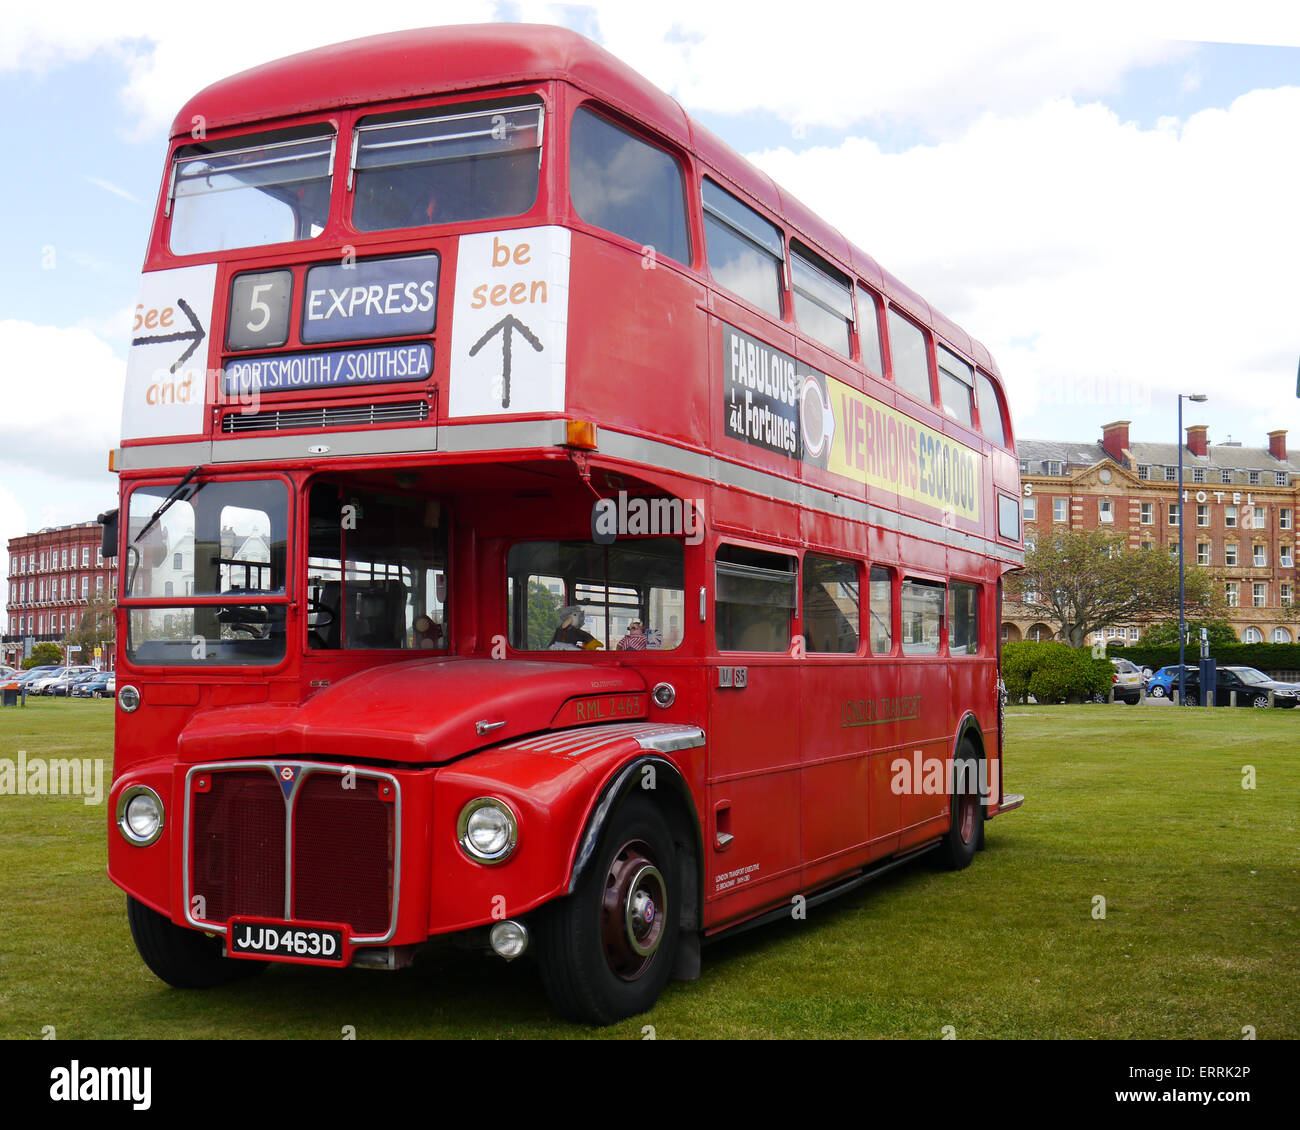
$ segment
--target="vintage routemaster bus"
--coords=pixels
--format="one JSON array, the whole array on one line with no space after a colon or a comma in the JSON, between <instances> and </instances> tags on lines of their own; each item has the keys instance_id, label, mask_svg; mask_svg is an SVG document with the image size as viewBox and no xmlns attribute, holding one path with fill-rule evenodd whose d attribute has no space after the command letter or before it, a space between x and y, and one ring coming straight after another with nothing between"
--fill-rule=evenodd
<instances>
[{"instance_id":1,"label":"vintage routemaster bus","mask_svg":"<svg viewBox=\"0 0 1300 1130\"><path fill-rule=\"evenodd\" d=\"M559 1011L602 1024L649 1009L670 979L698 976L702 940L813 904L927 851L953 869L972 862L987 820L1021 802L1002 790L997 658L1001 576L1022 561L1019 469L1000 373L986 350L601 47L557 27L492 24L371 37L273 62L208 87L175 120L135 316L116 469L122 497L104 538L120 559L117 726L108 856L142 960L170 985L206 988L284 962L399 968L429 942L455 935L507 958L531 954Z\"/></svg>"}]
</instances>

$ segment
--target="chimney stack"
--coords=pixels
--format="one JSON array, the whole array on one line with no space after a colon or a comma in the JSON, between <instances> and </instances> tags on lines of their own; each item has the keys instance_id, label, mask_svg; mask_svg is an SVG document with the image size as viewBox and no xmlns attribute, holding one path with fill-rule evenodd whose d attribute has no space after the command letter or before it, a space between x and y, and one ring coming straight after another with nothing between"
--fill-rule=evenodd
<instances>
[{"instance_id":1,"label":"chimney stack","mask_svg":"<svg viewBox=\"0 0 1300 1130\"><path fill-rule=\"evenodd\" d=\"M1102 447L1121 466L1125 465L1125 457L1124 452L1129 443L1129 429L1130 421L1117 421L1103 426Z\"/></svg>"},{"instance_id":2,"label":"chimney stack","mask_svg":"<svg viewBox=\"0 0 1300 1130\"><path fill-rule=\"evenodd\" d=\"M1270 454L1277 459L1284 462L1287 460L1286 440L1287 430L1277 430L1268 433Z\"/></svg>"},{"instance_id":3,"label":"chimney stack","mask_svg":"<svg viewBox=\"0 0 1300 1130\"><path fill-rule=\"evenodd\" d=\"M1191 425L1186 428L1187 438L1186 443L1188 451L1193 455L1204 456L1208 455L1208 425Z\"/></svg>"}]
</instances>

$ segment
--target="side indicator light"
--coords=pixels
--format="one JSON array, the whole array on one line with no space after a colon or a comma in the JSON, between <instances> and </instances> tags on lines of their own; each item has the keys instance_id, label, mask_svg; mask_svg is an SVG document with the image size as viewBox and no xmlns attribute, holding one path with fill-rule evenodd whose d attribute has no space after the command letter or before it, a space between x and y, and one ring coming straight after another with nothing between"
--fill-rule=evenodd
<instances>
[{"instance_id":1,"label":"side indicator light","mask_svg":"<svg viewBox=\"0 0 1300 1130\"><path fill-rule=\"evenodd\" d=\"M596 450L598 446L598 428L595 422L578 420L567 420L566 425L566 445L586 450Z\"/></svg>"}]
</instances>

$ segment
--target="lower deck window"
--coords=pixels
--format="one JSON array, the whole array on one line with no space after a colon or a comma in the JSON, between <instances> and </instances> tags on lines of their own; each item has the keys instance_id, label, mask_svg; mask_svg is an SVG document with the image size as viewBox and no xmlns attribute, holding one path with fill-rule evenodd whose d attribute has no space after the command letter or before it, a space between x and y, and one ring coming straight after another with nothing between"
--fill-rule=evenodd
<instances>
[{"instance_id":1,"label":"lower deck window","mask_svg":"<svg viewBox=\"0 0 1300 1130\"><path fill-rule=\"evenodd\" d=\"M944 586L910 579L902 581L901 590L902 638L902 651L904 655L937 655L940 649L944 608Z\"/></svg>"},{"instance_id":2,"label":"lower deck window","mask_svg":"<svg viewBox=\"0 0 1300 1130\"><path fill-rule=\"evenodd\" d=\"M792 619L796 602L797 563L794 557L722 544L718 549L716 564L715 623L717 649L724 651L785 652L792 646Z\"/></svg>"},{"instance_id":3,"label":"lower deck window","mask_svg":"<svg viewBox=\"0 0 1300 1130\"><path fill-rule=\"evenodd\" d=\"M621 539L611 546L579 541L543 541L519 543L510 548L507 567L508 636L511 647L522 651L660 651L676 649L682 642L684 625L684 550L681 542L665 538Z\"/></svg>"}]
</instances>

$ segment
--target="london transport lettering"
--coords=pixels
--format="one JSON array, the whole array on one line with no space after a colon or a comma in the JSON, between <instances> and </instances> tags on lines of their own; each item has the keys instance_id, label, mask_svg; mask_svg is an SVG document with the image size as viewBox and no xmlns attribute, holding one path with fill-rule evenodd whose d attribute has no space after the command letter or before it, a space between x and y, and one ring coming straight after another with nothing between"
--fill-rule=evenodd
<instances>
[{"instance_id":1,"label":"london transport lettering","mask_svg":"<svg viewBox=\"0 0 1300 1130\"><path fill-rule=\"evenodd\" d=\"M842 727L846 728L876 725L889 722L911 720L919 717L919 707L922 696L918 694L909 696L883 697L877 700L866 699L846 700L842 703Z\"/></svg>"},{"instance_id":2,"label":"london transport lettering","mask_svg":"<svg viewBox=\"0 0 1300 1130\"><path fill-rule=\"evenodd\" d=\"M733 327L724 325L721 339L727 436L787 456L853 481L886 490L975 522L980 518L981 458L978 452Z\"/></svg>"}]
</instances>

